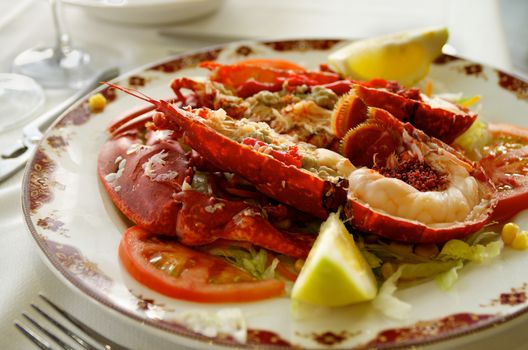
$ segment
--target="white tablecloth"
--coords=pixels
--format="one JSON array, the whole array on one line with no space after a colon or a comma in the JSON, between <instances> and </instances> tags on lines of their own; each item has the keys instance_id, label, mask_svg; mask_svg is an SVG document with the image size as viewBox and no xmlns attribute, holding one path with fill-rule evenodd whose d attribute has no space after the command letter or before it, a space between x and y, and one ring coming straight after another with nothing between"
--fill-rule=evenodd
<instances>
[{"instance_id":1,"label":"white tablecloth","mask_svg":"<svg viewBox=\"0 0 528 350\"><path fill-rule=\"evenodd\" d=\"M427 25L448 25L451 33L450 42L460 55L482 61L507 70L514 70L507 46L512 40L506 40L498 11L498 2L489 0L426 1L406 0L395 2L377 0L365 1L327 0L323 1L277 0L258 1L242 0L227 0L225 6L215 15L171 28L169 32L199 34L204 37L211 33L226 37L295 37L306 36L329 37L360 37ZM106 335L133 349L181 349L166 340L149 334L138 324L124 322L67 285L52 273L42 261L38 250L23 221L20 199L22 172L0 185L0 349L28 349L33 347L13 326L13 320L21 318L20 314L30 309L29 304L38 300L37 293L42 292ZM159 28L126 26L103 22L87 17L79 8L66 8L67 20L75 43L108 47L120 57L120 68L125 71L172 54L178 51L203 45L208 42L157 35ZM54 42L50 14L46 1L36 0L14 17L6 18L16 1L0 0L0 72L7 72L11 61L17 53L35 44ZM475 339L463 349L527 349L528 334L525 330L528 324L522 323L514 326L482 333L480 339ZM72 92L68 91L46 91L47 101L45 108L49 108ZM18 138L20 130L0 133L0 150ZM517 15L518 24L526 27L527 10L524 17ZM273 12L274 26L267 25ZM517 6L523 1L507 0ZM525 47L517 52L526 52L526 42Z\"/></svg>"}]
</instances>

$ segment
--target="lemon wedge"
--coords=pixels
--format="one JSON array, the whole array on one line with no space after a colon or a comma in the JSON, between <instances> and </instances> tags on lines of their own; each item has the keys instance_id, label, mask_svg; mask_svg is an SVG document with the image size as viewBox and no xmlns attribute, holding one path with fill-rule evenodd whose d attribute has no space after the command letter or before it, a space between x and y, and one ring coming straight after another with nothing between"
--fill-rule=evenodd
<instances>
[{"instance_id":1,"label":"lemon wedge","mask_svg":"<svg viewBox=\"0 0 528 350\"><path fill-rule=\"evenodd\" d=\"M367 39L354 42L330 54L328 58L330 67L346 77L358 80L367 80L378 78L397 81L404 86L411 86L426 76L432 61L440 55L443 46L446 42L448 37L448 31L446 27L432 27L423 29L391 34Z\"/></svg>"},{"instance_id":2,"label":"lemon wedge","mask_svg":"<svg viewBox=\"0 0 528 350\"><path fill-rule=\"evenodd\" d=\"M373 299L377 292L377 281L370 267L356 245L353 239L340 219L338 214L332 213L321 226L319 234L295 283L292 290L292 299L311 304L325 306L341 306Z\"/></svg>"}]
</instances>

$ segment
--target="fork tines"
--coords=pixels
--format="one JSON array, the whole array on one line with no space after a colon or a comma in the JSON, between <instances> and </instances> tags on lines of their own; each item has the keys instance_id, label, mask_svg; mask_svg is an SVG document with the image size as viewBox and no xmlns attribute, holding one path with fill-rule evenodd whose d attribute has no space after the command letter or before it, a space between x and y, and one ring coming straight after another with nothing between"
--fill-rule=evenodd
<instances>
[{"instance_id":1,"label":"fork tines","mask_svg":"<svg viewBox=\"0 0 528 350\"><path fill-rule=\"evenodd\" d=\"M93 343L89 342L83 337L66 326L40 307L32 303L31 306L40 316L39 318L44 319L53 326L54 330L59 330L64 334L77 343L82 349L91 350L99 350L101 347L108 350L126 350L128 349L108 339L73 316L41 294L38 295L47 305L53 309L55 313L59 314L64 321L67 321L86 334L93 340ZM72 350L76 349L61 339L49 328L47 328L25 313L21 314L38 332L25 325L16 319L14 322L15 326L36 345L41 349L46 350L53 350L55 349L46 338L58 345L59 349ZM97 347L92 344L97 344ZM45 335L45 339L42 335Z\"/></svg>"}]
</instances>

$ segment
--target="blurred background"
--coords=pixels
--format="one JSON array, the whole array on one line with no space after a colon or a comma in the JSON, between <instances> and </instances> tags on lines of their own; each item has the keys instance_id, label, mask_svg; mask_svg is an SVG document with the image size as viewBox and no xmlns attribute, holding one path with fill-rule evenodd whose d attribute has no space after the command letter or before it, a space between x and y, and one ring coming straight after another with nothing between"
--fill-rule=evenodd
<instances>
[{"instance_id":1,"label":"blurred background","mask_svg":"<svg viewBox=\"0 0 528 350\"><path fill-rule=\"evenodd\" d=\"M181 51L221 42L257 38L289 38L306 37L359 38L431 25L446 25L450 31L449 45L459 55L493 65L506 70L526 75L528 64L528 0L452 0L448 1L420 0L402 0L396 1L374 0L367 1L349 0L269 0L263 1L245 0L64 0L65 22L76 45L89 47L96 45L108 51L115 51L123 71ZM38 43L53 43L55 39L51 13L47 0L0 0L0 39L2 46L0 57L0 71L8 71L13 58L21 51Z\"/></svg>"}]
</instances>

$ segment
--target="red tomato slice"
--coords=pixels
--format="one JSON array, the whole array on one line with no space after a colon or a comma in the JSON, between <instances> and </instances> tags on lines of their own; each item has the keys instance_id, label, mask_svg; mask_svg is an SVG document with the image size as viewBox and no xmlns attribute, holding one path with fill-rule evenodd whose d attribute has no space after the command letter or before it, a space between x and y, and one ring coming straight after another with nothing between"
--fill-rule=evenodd
<instances>
[{"instance_id":1,"label":"red tomato slice","mask_svg":"<svg viewBox=\"0 0 528 350\"><path fill-rule=\"evenodd\" d=\"M123 235L119 248L119 257L126 270L138 281L148 287L162 294L179 299L201 302L244 302L264 299L279 296L284 293L284 282L274 279L258 281L248 273L233 266L221 259L202 252L198 252L172 241L165 240L141 228L135 226L128 229Z\"/></svg>"},{"instance_id":2,"label":"red tomato slice","mask_svg":"<svg viewBox=\"0 0 528 350\"><path fill-rule=\"evenodd\" d=\"M256 58L254 59L249 59L238 62L237 64L247 66L256 66L270 68L280 69L284 70L305 71L305 68L293 62L286 60L282 59L262 58Z\"/></svg>"},{"instance_id":3,"label":"red tomato slice","mask_svg":"<svg viewBox=\"0 0 528 350\"><path fill-rule=\"evenodd\" d=\"M484 155L480 162L488 176L498 189L499 202L492 216L492 220L501 221L508 219L520 211L528 208L528 129L506 124L490 124L488 127L492 136L490 143L483 149Z\"/></svg>"},{"instance_id":4,"label":"red tomato slice","mask_svg":"<svg viewBox=\"0 0 528 350\"><path fill-rule=\"evenodd\" d=\"M276 269L278 273L286 279L290 281L295 282L298 276L298 273L292 271L290 267L287 266L284 262L280 261L278 264Z\"/></svg>"}]
</instances>

